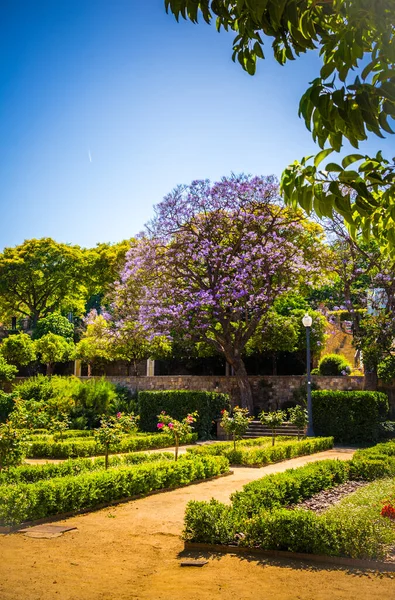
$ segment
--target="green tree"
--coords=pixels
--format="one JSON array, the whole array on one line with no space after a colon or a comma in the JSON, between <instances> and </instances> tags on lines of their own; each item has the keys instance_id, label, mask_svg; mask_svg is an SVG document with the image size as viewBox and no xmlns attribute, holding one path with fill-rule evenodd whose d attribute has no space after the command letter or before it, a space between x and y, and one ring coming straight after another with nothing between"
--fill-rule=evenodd
<instances>
[{"instance_id":1,"label":"green tree","mask_svg":"<svg viewBox=\"0 0 395 600\"><path fill-rule=\"evenodd\" d=\"M282 189L287 203L301 206L309 213L313 208L319 216L331 216L335 210L346 219L352 231L363 230L366 234L370 232L385 245L395 247L395 214L393 210L393 200L395 193L395 160L385 160L379 151L373 158L358 152L344 157L341 164L330 162L320 169L320 165L329 154L340 151L345 140L357 149L371 132L379 137L394 133L390 123L395 117L395 84L393 38L395 19L395 3L390 0L239 0L165 0L166 10L196 23L200 13L208 24L214 18L218 29L235 32L232 57L252 76L255 72L257 58L264 58L264 41L270 40L275 59L282 65L311 50L319 50L320 70L300 100L299 113L321 149L313 159L303 158L286 169L282 178Z\"/></svg>"},{"instance_id":2,"label":"green tree","mask_svg":"<svg viewBox=\"0 0 395 600\"><path fill-rule=\"evenodd\" d=\"M69 341L73 341L74 329L74 325L64 316L56 312L54 312L39 320L33 332L33 339L40 339L49 332L62 337Z\"/></svg>"},{"instance_id":3,"label":"green tree","mask_svg":"<svg viewBox=\"0 0 395 600\"><path fill-rule=\"evenodd\" d=\"M15 376L18 371L17 367L8 363L5 359L1 353L0 355L0 384L4 382L8 382L12 381L15 377Z\"/></svg>"},{"instance_id":4,"label":"green tree","mask_svg":"<svg viewBox=\"0 0 395 600\"><path fill-rule=\"evenodd\" d=\"M49 376L53 374L55 364L65 362L69 359L73 351L73 346L69 343L61 336L52 333L48 333L36 341L36 349L41 358L41 361L46 364L47 370L46 374Z\"/></svg>"},{"instance_id":5,"label":"green tree","mask_svg":"<svg viewBox=\"0 0 395 600\"><path fill-rule=\"evenodd\" d=\"M8 422L4 424L0 424L0 472L6 468L13 466L18 466L23 461L25 447L23 434L17 429L16 430L11 422Z\"/></svg>"},{"instance_id":6,"label":"green tree","mask_svg":"<svg viewBox=\"0 0 395 600\"><path fill-rule=\"evenodd\" d=\"M20 333L15 335L11 335L7 338L5 338L1 344L0 349L2 355L8 363L17 366L25 366L36 360L36 354L35 345L30 336L24 333Z\"/></svg>"},{"instance_id":7,"label":"green tree","mask_svg":"<svg viewBox=\"0 0 395 600\"><path fill-rule=\"evenodd\" d=\"M196 420L198 413L196 412L189 414L181 421L175 419L165 413L163 410L158 417L159 422L157 426L160 431L167 433L173 436L175 445L175 461L179 460L178 459L179 444L187 434L192 433L193 425L192 425Z\"/></svg>"},{"instance_id":8,"label":"green tree","mask_svg":"<svg viewBox=\"0 0 395 600\"><path fill-rule=\"evenodd\" d=\"M280 427L285 420L285 412L281 410L269 412L265 413L263 410L259 415L259 419L263 425L267 425L271 429L272 433L272 445L274 446L275 442L276 432L279 427Z\"/></svg>"},{"instance_id":9,"label":"green tree","mask_svg":"<svg viewBox=\"0 0 395 600\"><path fill-rule=\"evenodd\" d=\"M27 240L22 244L13 248L6 248L0 255L0 309L2 314L9 317L15 315L29 318L34 325L52 312L62 310L73 310L82 315L87 293L85 285L86 262L82 250L77 246L72 246L56 242L50 238Z\"/></svg>"},{"instance_id":10,"label":"green tree","mask_svg":"<svg viewBox=\"0 0 395 600\"><path fill-rule=\"evenodd\" d=\"M242 439L243 435L246 434L249 424L254 418L248 416L249 410L236 406L231 413L225 409L221 411L222 418L220 424L226 433L232 437L234 445L234 450L236 450L236 440Z\"/></svg>"},{"instance_id":11,"label":"green tree","mask_svg":"<svg viewBox=\"0 0 395 600\"><path fill-rule=\"evenodd\" d=\"M298 431L298 441L301 437L308 423L308 415L307 411L303 406L298 405L289 409L288 408L289 418L290 422L297 427Z\"/></svg>"},{"instance_id":12,"label":"green tree","mask_svg":"<svg viewBox=\"0 0 395 600\"><path fill-rule=\"evenodd\" d=\"M94 433L97 443L104 448L105 454L105 469L108 469L108 460L110 449L119 444L123 434L122 428L118 418L112 416L110 417L103 415L100 422L100 427L96 429Z\"/></svg>"}]
</instances>

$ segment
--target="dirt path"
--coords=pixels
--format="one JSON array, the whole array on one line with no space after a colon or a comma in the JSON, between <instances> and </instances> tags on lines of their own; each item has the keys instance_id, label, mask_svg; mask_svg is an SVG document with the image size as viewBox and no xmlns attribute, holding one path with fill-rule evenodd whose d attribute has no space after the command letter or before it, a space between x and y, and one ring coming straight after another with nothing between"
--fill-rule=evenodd
<instances>
[{"instance_id":1,"label":"dirt path","mask_svg":"<svg viewBox=\"0 0 395 600\"><path fill-rule=\"evenodd\" d=\"M34 539L15 534L0 537L0 596L1 600L210 600L217 598L228 600L257 600L271 598L278 600L383 600L395 600L395 581L386 576L380 579L377 575L357 575L343 570L302 567L285 563L280 566L256 557L211 556L208 564L202 568L180 568L180 558L185 555L180 537L185 506L189 500L215 498L227 502L230 493L240 488L247 482L272 472L276 472L325 458L348 459L353 452L331 450L311 456L302 457L260 469L234 468L234 475L142 499L92 513L68 519L67 523L79 528L55 539Z\"/></svg>"}]
</instances>

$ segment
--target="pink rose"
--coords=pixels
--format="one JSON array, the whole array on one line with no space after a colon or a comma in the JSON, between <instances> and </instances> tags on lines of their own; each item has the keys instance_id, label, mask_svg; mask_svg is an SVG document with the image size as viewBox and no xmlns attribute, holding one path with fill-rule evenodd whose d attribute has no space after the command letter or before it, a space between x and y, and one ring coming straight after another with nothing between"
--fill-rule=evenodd
<instances>
[{"instance_id":1,"label":"pink rose","mask_svg":"<svg viewBox=\"0 0 395 600\"><path fill-rule=\"evenodd\" d=\"M121 418L122 414L121 412L118 412L116 416L117 416L118 419Z\"/></svg>"},{"instance_id":2,"label":"pink rose","mask_svg":"<svg viewBox=\"0 0 395 600\"><path fill-rule=\"evenodd\" d=\"M170 429L173 429L174 427L173 423L169 423L168 426Z\"/></svg>"},{"instance_id":3,"label":"pink rose","mask_svg":"<svg viewBox=\"0 0 395 600\"><path fill-rule=\"evenodd\" d=\"M164 424L162 423L158 423L157 426L158 429L162 429L164 426Z\"/></svg>"}]
</instances>

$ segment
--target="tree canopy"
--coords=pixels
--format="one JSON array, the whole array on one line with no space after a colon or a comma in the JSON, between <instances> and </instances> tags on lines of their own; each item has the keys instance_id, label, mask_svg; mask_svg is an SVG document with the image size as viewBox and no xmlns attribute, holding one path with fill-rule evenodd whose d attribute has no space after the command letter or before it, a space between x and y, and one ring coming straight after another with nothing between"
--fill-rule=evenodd
<instances>
[{"instance_id":1,"label":"tree canopy","mask_svg":"<svg viewBox=\"0 0 395 600\"><path fill-rule=\"evenodd\" d=\"M341 163L332 161L320 168L321 163L333 152L340 152L345 140L357 149L371 132L379 137L394 133L391 122L395 117L395 3L390 0L238 0L165 0L166 10L196 23L200 14L208 24L215 18L217 29L235 32L232 57L251 75L255 73L257 58L264 59L265 41L270 40L275 59L282 65L310 50L319 50L321 68L300 101L299 113L321 150L315 157L307 157L295 162L283 172L282 189L286 201L292 205L300 205L308 212L314 209L319 216L331 216L334 210L343 216L354 234L361 229L366 236L372 233L386 247L393 249L395 245L395 159L384 158L379 151L373 158L359 152L344 157Z\"/></svg>"}]
</instances>

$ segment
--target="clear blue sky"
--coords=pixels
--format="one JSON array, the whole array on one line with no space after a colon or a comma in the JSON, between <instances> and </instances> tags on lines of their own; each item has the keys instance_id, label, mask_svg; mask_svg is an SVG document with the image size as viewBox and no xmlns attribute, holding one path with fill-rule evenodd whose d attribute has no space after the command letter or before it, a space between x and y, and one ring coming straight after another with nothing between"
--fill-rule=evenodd
<instances>
[{"instance_id":1,"label":"clear blue sky","mask_svg":"<svg viewBox=\"0 0 395 600\"><path fill-rule=\"evenodd\" d=\"M315 151L308 131L297 115L298 100L311 79L317 75L318 60L314 53L282 68L271 59L260 63L256 77L250 77L231 61L231 35L218 34L213 26L178 23L164 11L164 0L2 0L0 9L0 198L2 220L0 247L16 245L27 238L49 236L60 241L92 246L101 241L115 242L136 234L153 215L153 206L176 185L200 178L216 179L234 172L280 175L287 163ZM373 139L362 149L374 151L382 147L390 152L395 142Z\"/></svg>"}]
</instances>

